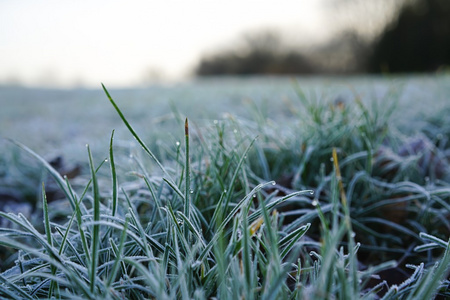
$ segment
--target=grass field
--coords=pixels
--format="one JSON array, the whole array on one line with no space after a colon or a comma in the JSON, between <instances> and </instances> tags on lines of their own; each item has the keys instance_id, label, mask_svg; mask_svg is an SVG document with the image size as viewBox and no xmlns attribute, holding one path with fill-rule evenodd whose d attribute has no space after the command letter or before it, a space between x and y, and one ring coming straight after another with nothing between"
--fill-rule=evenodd
<instances>
[{"instance_id":1,"label":"grass field","mask_svg":"<svg viewBox=\"0 0 450 300\"><path fill-rule=\"evenodd\" d=\"M450 234L450 77L441 75L386 78L327 78L293 79L288 78L206 79L174 86L159 86L129 90L88 90L47 90L0 87L0 135L6 138L0 144L0 192L4 212L0 212L1 275L0 296L11 299L212 299L428 299L449 297Z\"/></svg>"}]
</instances>

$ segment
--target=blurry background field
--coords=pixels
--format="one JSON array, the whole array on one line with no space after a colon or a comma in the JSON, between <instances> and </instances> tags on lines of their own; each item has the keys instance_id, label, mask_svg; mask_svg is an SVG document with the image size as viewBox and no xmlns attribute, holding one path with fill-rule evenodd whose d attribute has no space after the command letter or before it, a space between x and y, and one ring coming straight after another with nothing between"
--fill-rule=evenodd
<instances>
[{"instance_id":1,"label":"blurry background field","mask_svg":"<svg viewBox=\"0 0 450 300\"><path fill-rule=\"evenodd\" d=\"M188 117L200 127L217 119L222 119L227 113L246 118L251 118L254 104L263 109L266 117L276 123L281 123L293 118L286 105L287 101L297 101L298 96L296 90L301 89L311 98L331 102L337 100L347 101L349 105L354 105L354 98L359 97L366 103L374 101L388 105L393 102L399 103L391 122L406 134L415 132L423 126L426 118L435 115L445 118L445 113L448 109L448 96L450 92L450 80L448 76L416 76L395 77L317 77L307 78L285 77L219 78L201 79L173 85L155 85L147 88L111 89L112 96L122 105L124 112L138 132L145 138L154 138L159 137L170 140L174 130L181 130L175 120L177 114ZM130 140L129 136L101 89L46 89L11 87L0 87L0 136L16 140L29 146L49 159L62 155L72 160L84 160L85 144L91 144L94 151L107 151L108 140L112 129L117 130L117 139Z\"/></svg>"}]
</instances>

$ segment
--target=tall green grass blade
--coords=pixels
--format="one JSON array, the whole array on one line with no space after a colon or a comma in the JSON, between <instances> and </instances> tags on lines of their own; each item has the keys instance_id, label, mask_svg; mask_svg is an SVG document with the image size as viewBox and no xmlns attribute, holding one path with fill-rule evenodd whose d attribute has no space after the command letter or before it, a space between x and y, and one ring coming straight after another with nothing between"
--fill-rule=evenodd
<instances>
[{"instance_id":1,"label":"tall green grass blade","mask_svg":"<svg viewBox=\"0 0 450 300\"><path fill-rule=\"evenodd\" d=\"M49 217L48 210L48 206L44 183L42 183L42 192L43 206L44 226L48 245L53 248L53 240L51 230ZM51 298L53 294L53 290L55 289L56 282L52 280L50 284L50 285L48 293L48 297ZM56 274L56 270L55 266L51 266L51 274L54 275Z\"/></svg>"},{"instance_id":2,"label":"tall green grass blade","mask_svg":"<svg viewBox=\"0 0 450 300\"><path fill-rule=\"evenodd\" d=\"M185 124L185 188L184 211L184 216L188 219L186 220L190 220L191 197L190 196L191 192L190 185L190 166L189 143L189 125L188 120L186 117ZM189 234L187 222L185 222L184 225L184 232L186 240L189 240Z\"/></svg>"},{"instance_id":3,"label":"tall green grass blade","mask_svg":"<svg viewBox=\"0 0 450 300\"><path fill-rule=\"evenodd\" d=\"M109 153L109 158L111 171L112 189L112 215L115 216L117 211L118 199L118 185L117 176L114 158L113 142L114 136L114 131L113 129L110 140Z\"/></svg>"},{"instance_id":4,"label":"tall green grass blade","mask_svg":"<svg viewBox=\"0 0 450 300\"><path fill-rule=\"evenodd\" d=\"M111 103L130 132L136 140L141 146L144 150L156 163L160 169L161 169L165 176L173 182L172 178L157 158L150 149L141 139L134 130L125 117L115 102L112 98L104 85L102 84L103 89Z\"/></svg>"},{"instance_id":5,"label":"tall green grass blade","mask_svg":"<svg viewBox=\"0 0 450 300\"><path fill-rule=\"evenodd\" d=\"M45 191L45 186L43 182L42 184L42 192L43 206L44 224L45 232L47 239L48 244L52 247L53 247L53 241L51 233L50 223L48 211L48 206L47 199Z\"/></svg>"},{"instance_id":6,"label":"tall green grass blade","mask_svg":"<svg viewBox=\"0 0 450 300\"><path fill-rule=\"evenodd\" d=\"M352 291L351 294L355 294L359 292L359 280L357 274L357 261L356 257L354 239L354 232L353 232L349 206L343 184L336 148L333 148L332 151L333 162L335 174L340 194L342 209L344 213L344 218L343 223L345 224L347 231L347 236L349 252L349 269L350 275L348 279L351 281L351 287Z\"/></svg>"},{"instance_id":7,"label":"tall green grass blade","mask_svg":"<svg viewBox=\"0 0 450 300\"><path fill-rule=\"evenodd\" d=\"M95 292L96 281L97 275L97 268L99 261L100 232L100 225L94 222L92 230L91 254L90 273L90 289L91 293ZM93 221L96 222L100 221L100 205L101 207L99 189L98 185L96 172L93 161L91 152L89 146L87 145L91 174L93 193Z\"/></svg>"},{"instance_id":8,"label":"tall green grass blade","mask_svg":"<svg viewBox=\"0 0 450 300\"><path fill-rule=\"evenodd\" d=\"M243 248L242 259L245 279L244 284L246 299L252 299L253 297L251 290L253 286L252 273L254 273L251 267L252 265L250 245L251 241L250 240L249 225L248 223L247 212L244 210L242 214L243 218L243 222L242 226L243 234Z\"/></svg>"}]
</instances>

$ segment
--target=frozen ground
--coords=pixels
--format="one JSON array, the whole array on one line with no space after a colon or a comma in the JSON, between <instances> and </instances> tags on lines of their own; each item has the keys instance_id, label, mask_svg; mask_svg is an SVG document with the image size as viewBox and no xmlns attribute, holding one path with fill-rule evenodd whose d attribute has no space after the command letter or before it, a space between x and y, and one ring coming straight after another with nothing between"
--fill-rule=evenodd
<instances>
[{"instance_id":1,"label":"frozen ground","mask_svg":"<svg viewBox=\"0 0 450 300\"><path fill-rule=\"evenodd\" d=\"M295 90L300 87L308 97L325 98L332 101L338 98L351 102L357 93L364 101L393 101L398 100L399 106L393 117L392 121L402 129L412 131L419 128L425 117L450 109L450 76L425 76L392 77L316 78L248 78L204 79L171 86L154 86L146 88L123 90L108 90L140 136L150 141L156 137L166 139L176 139L171 135L177 130L182 132L183 127L178 125L174 116L178 114L182 120L186 115L191 121L199 126L213 120L222 118L224 113L230 113L246 118L251 116L252 102L258 104L268 117L281 123L288 110L284 104L286 99L294 101L298 97ZM98 84L100 89L92 90L77 89L67 90L29 89L17 87L0 87L0 136L20 141L48 159L60 155L70 159L83 161L87 160L85 144L89 144L96 154L106 156L112 129L116 129L116 141L126 143L132 139ZM0 144L0 153L4 153L6 145L3 140Z\"/></svg>"}]
</instances>

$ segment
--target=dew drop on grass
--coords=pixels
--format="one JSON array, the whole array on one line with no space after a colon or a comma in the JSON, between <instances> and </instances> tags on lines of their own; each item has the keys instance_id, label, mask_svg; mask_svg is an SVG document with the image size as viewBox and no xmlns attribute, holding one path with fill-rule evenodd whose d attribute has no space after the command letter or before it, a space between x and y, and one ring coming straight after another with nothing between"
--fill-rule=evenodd
<instances>
[{"instance_id":1,"label":"dew drop on grass","mask_svg":"<svg viewBox=\"0 0 450 300\"><path fill-rule=\"evenodd\" d=\"M108 162L108 159L105 159L104 162Z\"/></svg>"},{"instance_id":2,"label":"dew drop on grass","mask_svg":"<svg viewBox=\"0 0 450 300\"><path fill-rule=\"evenodd\" d=\"M314 199L311 204L312 204L312 206L316 207L319 203L317 199Z\"/></svg>"},{"instance_id":3,"label":"dew drop on grass","mask_svg":"<svg viewBox=\"0 0 450 300\"><path fill-rule=\"evenodd\" d=\"M256 198L256 194L252 194L254 195L251 197Z\"/></svg>"},{"instance_id":4,"label":"dew drop on grass","mask_svg":"<svg viewBox=\"0 0 450 300\"><path fill-rule=\"evenodd\" d=\"M226 188L223 192L225 195L227 192Z\"/></svg>"},{"instance_id":5,"label":"dew drop on grass","mask_svg":"<svg viewBox=\"0 0 450 300\"><path fill-rule=\"evenodd\" d=\"M218 120L214 120L213 122L216 126L218 124Z\"/></svg>"},{"instance_id":6,"label":"dew drop on grass","mask_svg":"<svg viewBox=\"0 0 450 300\"><path fill-rule=\"evenodd\" d=\"M176 143L176 146L180 146L180 142L178 140Z\"/></svg>"},{"instance_id":7,"label":"dew drop on grass","mask_svg":"<svg viewBox=\"0 0 450 300\"><path fill-rule=\"evenodd\" d=\"M314 191L311 190L310 193L310 195L314 195Z\"/></svg>"},{"instance_id":8,"label":"dew drop on grass","mask_svg":"<svg viewBox=\"0 0 450 300\"><path fill-rule=\"evenodd\" d=\"M235 130L234 128L233 133L237 134L237 132L238 132L236 128Z\"/></svg>"},{"instance_id":9,"label":"dew drop on grass","mask_svg":"<svg viewBox=\"0 0 450 300\"><path fill-rule=\"evenodd\" d=\"M275 186L276 184L276 182L274 181L272 181L272 185Z\"/></svg>"},{"instance_id":10,"label":"dew drop on grass","mask_svg":"<svg viewBox=\"0 0 450 300\"><path fill-rule=\"evenodd\" d=\"M192 190L190 190L190 194L193 194L195 192Z\"/></svg>"},{"instance_id":11,"label":"dew drop on grass","mask_svg":"<svg viewBox=\"0 0 450 300\"><path fill-rule=\"evenodd\" d=\"M332 156L330 159L330 162L333 162L334 160Z\"/></svg>"}]
</instances>

